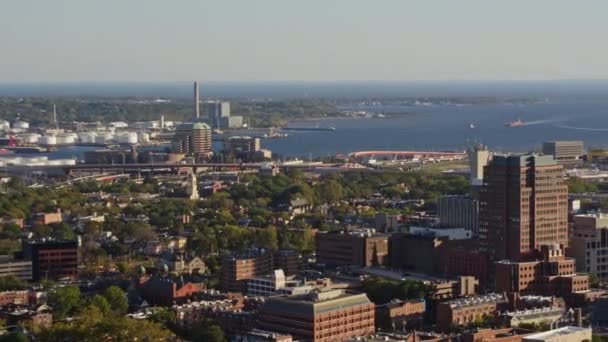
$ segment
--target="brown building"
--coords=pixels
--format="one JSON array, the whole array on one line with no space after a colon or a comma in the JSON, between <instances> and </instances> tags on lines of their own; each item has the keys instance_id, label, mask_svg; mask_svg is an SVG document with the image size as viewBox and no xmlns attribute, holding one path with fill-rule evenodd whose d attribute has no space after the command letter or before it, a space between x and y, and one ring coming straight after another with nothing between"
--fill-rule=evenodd
<instances>
[{"instance_id":1,"label":"brown building","mask_svg":"<svg viewBox=\"0 0 608 342\"><path fill-rule=\"evenodd\" d=\"M372 335L375 331L374 316L374 305L365 294L357 294L347 293L342 290L317 291L306 295L270 297L260 308L259 324L262 329L291 335L295 338L314 342L329 341L341 341L356 337Z\"/></svg>"},{"instance_id":2,"label":"brown building","mask_svg":"<svg viewBox=\"0 0 608 342\"><path fill-rule=\"evenodd\" d=\"M0 306L3 307L7 305L22 305L27 306L30 302L30 296L32 295L30 291L23 290L19 291L6 291L0 292Z\"/></svg>"},{"instance_id":3,"label":"brown building","mask_svg":"<svg viewBox=\"0 0 608 342\"><path fill-rule=\"evenodd\" d=\"M442 264L444 268L443 274L448 275L461 275L472 276L479 280L481 284L485 285L489 275L488 258L486 254L479 251L476 240L465 240L463 241L450 241L445 244L442 252L443 260Z\"/></svg>"},{"instance_id":4,"label":"brown building","mask_svg":"<svg viewBox=\"0 0 608 342\"><path fill-rule=\"evenodd\" d=\"M582 157L584 153L584 145L583 141L549 141L543 143L542 150L543 154L553 155L557 162L565 166L570 167L578 165L583 162Z\"/></svg>"},{"instance_id":5,"label":"brown building","mask_svg":"<svg viewBox=\"0 0 608 342\"><path fill-rule=\"evenodd\" d=\"M480 191L480 239L486 252L490 255L493 261L506 259L520 261L534 258L537 250L543 245L556 243L564 246L568 245L568 205L567 201L568 189L564 182L562 166L557 164L552 156L523 155L519 156L497 156L484 168L484 185Z\"/></svg>"},{"instance_id":6,"label":"brown building","mask_svg":"<svg viewBox=\"0 0 608 342\"><path fill-rule=\"evenodd\" d=\"M24 241L23 246L23 255L26 260L31 260L32 264L32 277L33 281L37 282L43 279L52 279L57 280L67 278L72 279L76 279L78 275L78 244L74 241L46 241L38 242Z\"/></svg>"},{"instance_id":7,"label":"brown building","mask_svg":"<svg viewBox=\"0 0 608 342\"><path fill-rule=\"evenodd\" d=\"M338 231L326 233L319 233L315 235L316 245L316 253L317 261L331 266L355 266L366 267L376 265L385 265L388 260L388 236L381 234L376 234L373 229L359 229L347 231Z\"/></svg>"},{"instance_id":8,"label":"brown building","mask_svg":"<svg viewBox=\"0 0 608 342\"><path fill-rule=\"evenodd\" d=\"M482 329L475 332L464 333L461 337L462 342L521 342L524 337L531 334L530 330L526 330L517 328L503 328L501 329Z\"/></svg>"},{"instance_id":9,"label":"brown building","mask_svg":"<svg viewBox=\"0 0 608 342\"><path fill-rule=\"evenodd\" d=\"M440 238L430 235L417 235L411 234L399 233L397 234L392 234L389 239L389 246L390 264L392 268L395 268L430 274L441 273L442 269L442 246L447 242L447 238Z\"/></svg>"},{"instance_id":10,"label":"brown building","mask_svg":"<svg viewBox=\"0 0 608 342\"><path fill-rule=\"evenodd\" d=\"M273 269L272 253L262 249L254 249L241 253L237 253L224 256L221 262L221 286L224 291L243 292L246 286L247 280L251 278L258 277L271 273Z\"/></svg>"},{"instance_id":11,"label":"brown building","mask_svg":"<svg viewBox=\"0 0 608 342\"><path fill-rule=\"evenodd\" d=\"M453 326L466 325L481 319L485 316L490 315L495 315L496 311L507 307L508 303L504 295L498 294L487 294L478 296L455 299L437 304L437 318L436 320L437 328L442 331L448 331Z\"/></svg>"},{"instance_id":12,"label":"brown building","mask_svg":"<svg viewBox=\"0 0 608 342\"><path fill-rule=\"evenodd\" d=\"M45 225L47 225L55 223L61 223L62 221L62 214L60 209L57 209L57 211L52 213L37 213L35 216L35 223Z\"/></svg>"},{"instance_id":13,"label":"brown building","mask_svg":"<svg viewBox=\"0 0 608 342\"><path fill-rule=\"evenodd\" d=\"M184 281L183 277L178 278L174 278L167 276L155 275L149 276L144 273L137 281L136 286L142 298L146 300L151 305L159 305L168 306L178 302L183 302L193 295L201 291L202 287L201 284L187 281Z\"/></svg>"},{"instance_id":14,"label":"brown building","mask_svg":"<svg viewBox=\"0 0 608 342\"><path fill-rule=\"evenodd\" d=\"M299 254L295 251L291 250L277 250L273 254L274 269L282 269L285 275L293 275L297 273L298 269L299 258Z\"/></svg>"},{"instance_id":15,"label":"brown building","mask_svg":"<svg viewBox=\"0 0 608 342\"><path fill-rule=\"evenodd\" d=\"M405 330L406 327L416 326L422 319L426 309L426 302L422 299L414 299L405 301L397 300L381 305L376 306L375 318L376 326L377 328Z\"/></svg>"},{"instance_id":16,"label":"brown building","mask_svg":"<svg viewBox=\"0 0 608 342\"><path fill-rule=\"evenodd\" d=\"M588 283L588 276L584 275L577 275L575 272L575 260L563 256L562 250L559 245L542 246L542 250L543 259L539 260L521 262L505 260L496 263L496 292L517 292L522 294L553 295L568 297L574 293L581 293L589 290Z\"/></svg>"}]
</instances>

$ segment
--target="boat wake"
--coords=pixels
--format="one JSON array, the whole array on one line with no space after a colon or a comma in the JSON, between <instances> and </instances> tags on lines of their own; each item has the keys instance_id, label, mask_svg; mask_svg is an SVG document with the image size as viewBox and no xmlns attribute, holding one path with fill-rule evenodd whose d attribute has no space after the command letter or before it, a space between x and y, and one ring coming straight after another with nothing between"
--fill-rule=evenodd
<instances>
[{"instance_id":1,"label":"boat wake","mask_svg":"<svg viewBox=\"0 0 608 342\"><path fill-rule=\"evenodd\" d=\"M575 130L592 131L608 131L608 128L596 128L584 127L580 127L572 126L564 124L556 124L555 127L560 128L571 129Z\"/></svg>"},{"instance_id":2,"label":"boat wake","mask_svg":"<svg viewBox=\"0 0 608 342\"><path fill-rule=\"evenodd\" d=\"M538 120L532 121L528 121L524 122L519 126L528 126L544 124L557 123L565 121L563 119L555 118L553 119Z\"/></svg>"}]
</instances>

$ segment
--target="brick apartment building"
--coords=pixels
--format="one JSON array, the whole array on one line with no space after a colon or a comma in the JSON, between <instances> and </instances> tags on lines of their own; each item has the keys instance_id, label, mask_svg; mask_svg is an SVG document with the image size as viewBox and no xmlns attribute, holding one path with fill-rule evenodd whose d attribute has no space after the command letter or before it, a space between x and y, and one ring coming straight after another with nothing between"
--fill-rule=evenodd
<instances>
[{"instance_id":1,"label":"brick apartment building","mask_svg":"<svg viewBox=\"0 0 608 342\"><path fill-rule=\"evenodd\" d=\"M155 305L168 306L177 303L183 302L193 295L201 291L202 287L200 283L194 283L183 279L183 277L177 278L173 278L168 276L158 275L147 276L145 273L137 279L136 287L142 298L146 300L150 305Z\"/></svg>"},{"instance_id":2,"label":"brick apartment building","mask_svg":"<svg viewBox=\"0 0 608 342\"><path fill-rule=\"evenodd\" d=\"M78 244L74 241L44 241L38 242L24 241L23 246L23 255L25 260L31 260L32 264L32 277L33 281L37 282L43 279L49 279L58 280L67 278L72 279L76 279L78 275Z\"/></svg>"},{"instance_id":3,"label":"brick apartment building","mask_svg":"<svg viewBox=\"0 0 608 342\"><path fill-rule=\"evenodd\" d=\"M354 230L329 232L327 233L319 233L315 235L316 245L316 255L318 263L323 263L330 266L354 266L367 267L377 265L385 265L388 261L388 236L383 234L378 234L372 229L356 229Z\"/></svg>"},{"instance_id":4,"label":"brick apartment building","mask_svg":"<svg viewBox=\"0 0 608 342\"><path fill-rule=\"evenodd\" d=\"M242 292L246 289L247 280L251 278L263 276L273 272L273 256L271 252L263 249L254 249L239 253L235 253L221 257L221 287L223 291Z\"/></svg>"},{"instance_id":5,"label":"brick apartment building","mask_svg":"<svg viewBox=\"0 0 608 342\"><path fill-rule=\"evenodd\" d=\"M448 331L453 326L466 325L480 319L484 316L489 315L494 315L496 311L507 307L508 303L507 298L501 294L489 294L485 295L455 299L437 304L436 319L437 328L442 331Z\"/></svg>"},{"instance_id":6,"label":"brick apartment building","mask_svg":"<svg viewBox=\"0 0 608 342\"><path fill-rule=\"evenodd\" d=\"M381 305L377 305L376 308L375 317L376 327L381 327L385 329L394 329L405 330L403 328L415 326L422 320L426 309L426 302L422 299L414 299L405 301L397 300Z\"/></svg>"},{"instance_id":7,"label":"brick apartment building","mask_svg":"<svg viewBox=\"0 0 608 342\"><path fill-rule=\"evenodd\" d=\"M326 291L318 291L304 295L271 297L260 307L259 318L260 328L267 330L291 335L295 338L314 342L337 341L342 341L352 338L371 335L375 332L374 313L374 305L365 294L356 294L348 293L343 290L330 290Z\"/></svg>"}]
</instances>

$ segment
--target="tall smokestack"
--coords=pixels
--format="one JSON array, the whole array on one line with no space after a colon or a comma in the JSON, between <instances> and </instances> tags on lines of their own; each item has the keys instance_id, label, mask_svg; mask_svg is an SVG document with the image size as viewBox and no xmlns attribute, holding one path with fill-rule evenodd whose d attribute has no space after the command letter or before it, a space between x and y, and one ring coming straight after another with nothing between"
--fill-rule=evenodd
<instances>
[{"instance_id":1,"label":"tall smokestack","mask_svg":"<svg viewBox=\"0 0 608 342\"><path fill-rule=\"evenodd\" d=\"M56 106L57 105L53 104L53 122L55 126L55 128L58 128L58 122L57 117Z\"/></svg>"},{"instance_id":2,"label":"tall smokestack","mask_svg":"<svg viewBox=\"0 0 608 342\"><path fill-rule=\"evenodd\" d=\"M199 94L199 89L198 84L195 80L194 85L194 106L196 120L200 118L200 113Z\"/></svg>"}]
</instances>

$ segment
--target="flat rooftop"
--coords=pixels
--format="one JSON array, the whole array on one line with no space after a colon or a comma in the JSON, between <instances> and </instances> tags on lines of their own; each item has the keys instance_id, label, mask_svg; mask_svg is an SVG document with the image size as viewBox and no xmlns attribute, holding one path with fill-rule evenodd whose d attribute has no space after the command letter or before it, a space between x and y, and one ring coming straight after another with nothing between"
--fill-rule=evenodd
<instances>
[{"instance_id":1,"label":"flat rooftop","mask_svg":"<svg viewBox=\"0 0 608 342\"><path fill-rule=\"evenodd\" d=\"M591 328L586 328L571 326L568 326L560 328L526 336L523 341L547 340L562 336L565 336L578 333L585 331L591 332Z\"/></svg>"}]
</instances>

